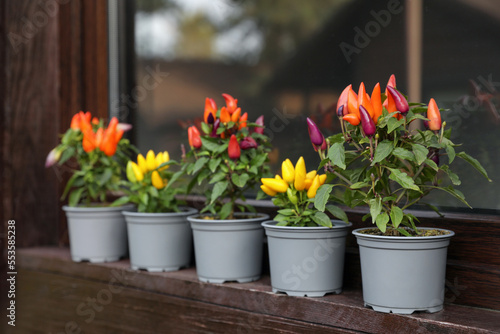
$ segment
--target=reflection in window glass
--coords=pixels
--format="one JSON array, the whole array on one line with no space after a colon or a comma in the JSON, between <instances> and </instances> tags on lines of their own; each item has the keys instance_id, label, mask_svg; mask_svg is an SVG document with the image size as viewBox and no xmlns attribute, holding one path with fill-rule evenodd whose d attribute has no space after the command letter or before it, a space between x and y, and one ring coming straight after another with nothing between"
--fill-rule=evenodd
<instances>
[{"instance_id":1,"label":"reflection in window glass","mask_svg":"<svg viewBox=\"0 0 500 334\"><path fill-rule=\"evenodd\" d=\"M334 110L339 93L350 82L356 88L362 80L370 91L378 81L383 87L392 72L396 75L398 88L404 92L412 91L419 101L427 102L433 96L441 108L450 108L442 116L454 130L454 142L463 144L463 149L481 161L494 180L494 166L500 164L500 35L500 8L485 8L483 1L466 0L450 4L448 0L421 1L421 14L409 12L402 1L318 0L301 1L297 0L249 1L237 0L136 0L135 29L136 81L139 85L147 78L155 78L137 99L137 143L141 151L168 149L177 160L181 154L179 142L187 143L186 126L200 122L206 96L214 98L220 107L223 103L222 93L228 93L238 99L243 112L248 111L251 121L264 114L267 134L272 138L275 149L271 157L276 171L279 162L288 157L293 161L303 154L310 168L317 165L318 159L309 141L305 118L313 117L326 135L341 131ZM500 209L500 188L483 179L464 163L456 161L463 182L460 188L475 209ZM433 205L459 207L461 203L446 195L433 194ZM422 47L410 55L407 46L422 35ZM416 59L421 62L421 69L415 73L408 70ZM416 26L409 23L411 17L421 20Z\"/></svg>"}]
</instances>

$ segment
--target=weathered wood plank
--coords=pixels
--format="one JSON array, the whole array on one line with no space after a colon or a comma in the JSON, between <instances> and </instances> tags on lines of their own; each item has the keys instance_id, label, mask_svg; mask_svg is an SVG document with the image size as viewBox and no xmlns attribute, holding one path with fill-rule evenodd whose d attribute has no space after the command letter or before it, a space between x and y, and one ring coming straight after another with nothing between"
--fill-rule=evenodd
<instances>
[{"instance_id":1,"label":"weathered wood plank","mask_svg":"<svg viewBox=\"0 0 500 334\"><path fill-rule=\"evenodd\" d=\"M169 295L151 291L146 291L135 288L114 285L114 275L110 274L107 282L78 279L56 274L22 270L18 276L19 290L23 291L18 298L19 307L15 330L6 331L13 334L22 331L33 333L64 333L68 332L97 333L247 333L261 332L276 333L320 332L325 333L360 333L352 331L259 313L254 313L239 309Z\"/></svg>"},{"instance_id":2,"label":"weathered wood plank","mask_svg":"<svg viewBox=\"0 0 500 334\"><path fill-rule=\"evenodd\" d=\"M500 331L500 312L479 309L447 304L444 311L433 314L418 314L410 316L377 313L363 307L361 291L348 289L339 295L331 295L320 298L298 298L272 293L268 276L258 281L246 284L228 283L223 285L202 283L197 280L196 273L194 268L168 273L153 273L130 271L128 261L102 264L78 263L71 262L68 249L44 248L19 250L19 264L25 271L42 272L63 276L69 281L80 280L108 283L115 273L119 273L120 281L125 287L152 293L173 296L197 302L207 303L265 315L350 330L377 333L397 332L403 329L407 332L430 333L438 331L442 333L486 333Z\"/></svg>"}]
</instances>

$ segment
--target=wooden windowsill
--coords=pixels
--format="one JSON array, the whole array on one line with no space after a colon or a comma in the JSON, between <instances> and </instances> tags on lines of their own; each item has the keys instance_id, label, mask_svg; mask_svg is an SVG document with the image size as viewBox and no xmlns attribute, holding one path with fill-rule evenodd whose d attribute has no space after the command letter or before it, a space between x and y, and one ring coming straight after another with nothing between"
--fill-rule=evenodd
<instances>
[{"instance_id":1,"label":"wooden windowsill","mask_svg":"<svg viewBox=\"0 0 500 334\"><path fill-rule=\"evenodd\" d=\"M147 333L170 332L188 333L225 332L237 333L322 331L340 333L489 333L500 332L500 312L450 304L442 311L434 314L418 313L410 316L378 313L363 306L361 291L347 289L339 295L330 295L320 298L301 298L272 293L269 275L255 282L242 284L235 283L211 284L198 282L195 267L167 273L151 273L131 270L128 260L99 264L71 262L68 248L31 248L17 250L17 329L58 333L78 333L77 328L88 334L106 331ZM95 312L86 304L89 300L97 303Z\"/></svg>"}]
</instances>

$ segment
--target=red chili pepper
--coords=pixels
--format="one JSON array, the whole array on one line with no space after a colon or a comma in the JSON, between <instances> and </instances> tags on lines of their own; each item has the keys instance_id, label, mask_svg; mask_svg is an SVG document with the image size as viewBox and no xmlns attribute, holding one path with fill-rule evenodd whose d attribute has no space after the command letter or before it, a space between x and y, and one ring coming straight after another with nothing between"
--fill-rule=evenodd
<instances>
[{"instance_id":1,"label":"red chili pepper","mask_svg":"<svg viewBox=\"0 0 500 334\"><path fill-rule=\"evenodd\" d=\"M226 102L227 110L230 115L232 115L237 109L237 104L238 100L233 98L231 95L227 94L222 94Z\"/></svg>"},{"instance_id":2,"label":"red chili pepper","mask_svg":"<svg viewBox=\"0 0 500 334\"><path fill-rule=\"evenodd\" d=\"M427 114L427 118L429 119L428 124L429 129L434 131L438 131L440 130L442 125L441 116L439 109L436 102L433 98L431 98L428 105Z\"/></svg>"},{"instance_id":3,"label":"red chili pepper","mask_svg":"<svg viewBox=\"0 0 500 334\"><path fill-rule=\"evenodd\" d=\"M239 159L239 158L241 154L240 146L239 145L236 137L233 133L233 135L231 135L228 147L228 152L229 158L233 159L234 160Z\"/></svg>"},{"instance_id":4,"label":"red chili pepper","mask_svg":"<svg viewBox=\"0 0 500 334\"><path fill-rule=\"evenodd\" d=\"M374 135L376 131L376 127L373 120L370 116L367 110L362 106L360 106L359 109L360 113L363 132L364 132L366 136L370 137Z\"/></svg>"},{"instance_id":5,"label":"red chili pepper","mask_svg":"<svg viewBox=\"0 0 500 334\"><path fill-rule=\"evenodd\" d=\"M193 148L200 148L202 145L200 134L199 130L195 127L197 126L192 126L188 128L188 137L189 145Z\"/></svg>"},{"instance_id":6,"label":"red chili pepper","mask_svg":"<svg viewBox=\"0 0 500 334\"><path fill-rule=\"evenodd\" d=\"M339 117L344 115L348 113L347 102L349 90L353 89L352 88L352 85L348 85L341 93L337 102L337 114ZM339 110L342 108L342 111Z\"/></svg>"}]
</instances>

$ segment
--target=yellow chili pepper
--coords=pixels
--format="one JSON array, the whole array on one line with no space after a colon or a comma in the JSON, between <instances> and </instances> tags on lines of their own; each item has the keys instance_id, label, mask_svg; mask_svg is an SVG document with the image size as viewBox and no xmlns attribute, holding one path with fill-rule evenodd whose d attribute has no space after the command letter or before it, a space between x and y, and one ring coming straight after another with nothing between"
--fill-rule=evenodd
<instances>
[{"instance_id":1,"label":"yellow chili pepper","mask_svg":"<svg viewBox=\"0 0 500 334\"><path fill-rule=\"evenodd\" d=\"M139 154L137 157L137 163L139 168L142 173L146 173L148 171L147 168L146 160L142 154Z\"/></svg>"},{"instance_id":2,"label":"yellow chili pepper","mask_svg":"<svg viewBox=\"0 0 500 334\"><path fill-rule=\"evenodd\" d=\"M161 189L165 187L165 184L163 180L159 174L158 171L154 170L151 176L151 180L154 187L158 189Z\"/></svg>"},{"instance_id":3,"label":"yellow chili pepper","mask_svg":"<svg viewBox=\"0 0 500 334\"><path fill-rule=\"evenodd\" d=\"M265 185L261 185L260 187L263 191L263 192L272 197L273 197L278 193Z\"/></svg>"},{"instance_id":4,"label":"yellow chili pepper","mask_svg":"<svg viewBox=\"0 0 500 334\"><path fill-rule=\"evenodd\" d=\"M308 179L313 180L317 173L317 172L318 171L314 170L309 172L306 174L306 179Z\"/></svg>"},{"instance_id":5,"label":"yellow chili pepper","mask_svg":"<svg viewBox=\"0 0 500 334\"><path fill-rule=\"evenodd\" d=\"M301 191L305 189L305 181L307 173L306 172L306 168L304 158L301 156L298 160L295 167L295 175L294 186L296 190Z\"/></svg>"},{"instance_id":6,"label":"yellow chili pepper","mask_svg":"<svg viewBox=\"0 0 500 334\"><path fill-rule=\"evenodd\" d=\"M310 187L313 181L313 179L306 178L304 184L305 189L308 190L309 190Z\"/></svg>"},{"instance_id":7,"label":"yellow chili pepper","mask_svg":"<svg viewBox=\"0 0 500 334\"><path fill-rule=\"evenodd\" d=\"M132 162L131 164L133 172L134 172L135 177L136 181L140 182L141 181L144 179L144 175L140 168L136 163Z\"/></svg>"},{"instance_id":8,"label":"yellow chili pepper","mask_svg":"<svg viewBox=\"0 0 500 334\"><path fill-rule=\"evenodd\" d=\"M312 182L311 186L310 187L307 192L308 199L309 198L313 198L316 196L317 190L320 186L320 180L319 175L316 175Z\"/></svg>"},{"instance_id":9,"label":"yellow chili pepper","mask_svg":"<svg viewBox=\"0 0 500 334\"><path fill-rule=\"evenodd\" d=\"M163 163L168 162L170 160L169 153L166 151L164 151L163 154ZM167 169L170 166L166 166Z\"/></svg>"},{"instance_id":10,"label":"yellow chili pepper","mask_svg":"<svg viewBox=\"0 0 500 334\"><path fill-rule=\"evenodd\" d=\"M280 175L276 174L275 177L275 179L279 180L283 180Z\"/></svg>"},{"instance_id":11,"label":"yellow chili pepper","mask_svg":"<svg viewBox=\"0 0 500 334\"><path fill-rule=\"evenodd\" d=\"M129 181L132 182L136 182L137 180L134 172L133 167L134 162L130 161L128 161L126 168L126 175Z\"/></svg>"},{"instance_id":12,"label":"yellow chili pepper","mask_svg":"<svg viewBox=\"0 0 500 334\"><path fill-rule=\"evenodd\" d=\"M156 156L155 160L158 167L162 164L163 164L163 153L161 152L159 152ZM162 170L165 168L160 169Z\"/></svg>"},{"instance_id":13,"label":"yellow chili pepper","mask_svg":"<svg viewBox=\"0 0 500 334\"><path fill-rule=\"evenodd\" d=\"M323 185L325 183L327 176L326 174L321 174L323 175L319 175L320 186L321 185Z\"/></svg>"},{"instance_id":14,"label":"yellow chili pepper","mask_svg":"<svg viewBox=\"0 0 500 334\"><path fill-rule=\"evenodd\" d=\"M282 164L282 174L283 180L289 183L293 183L294 182L295 174L294 167L290 160L288 159L286 159Z\"/></svg>"},{"instance_id":15,"label":"yellow chili pepper","mask_svg":"<svg viewBox=\"0 0 500 334\"><path fill-rule=\"evenodd\" d=\"M283 180L279 180L275 178L262 178L261 181L263 184L272 190L281 193L285 193L288 188L288 184Z\"/></svg>"},{"instance_id":16,"label":"yellow chili pepper","mask_svg":"<svg viewBox=\"0 0 500 334\"><path fill-rule=\"evenodd\" d=\"M155 170L157 166L156 161L155 155L153 151L151 150L149 150L146 157L146 165L148 170L151 171Z\"/></svg>"}]
</instances>

